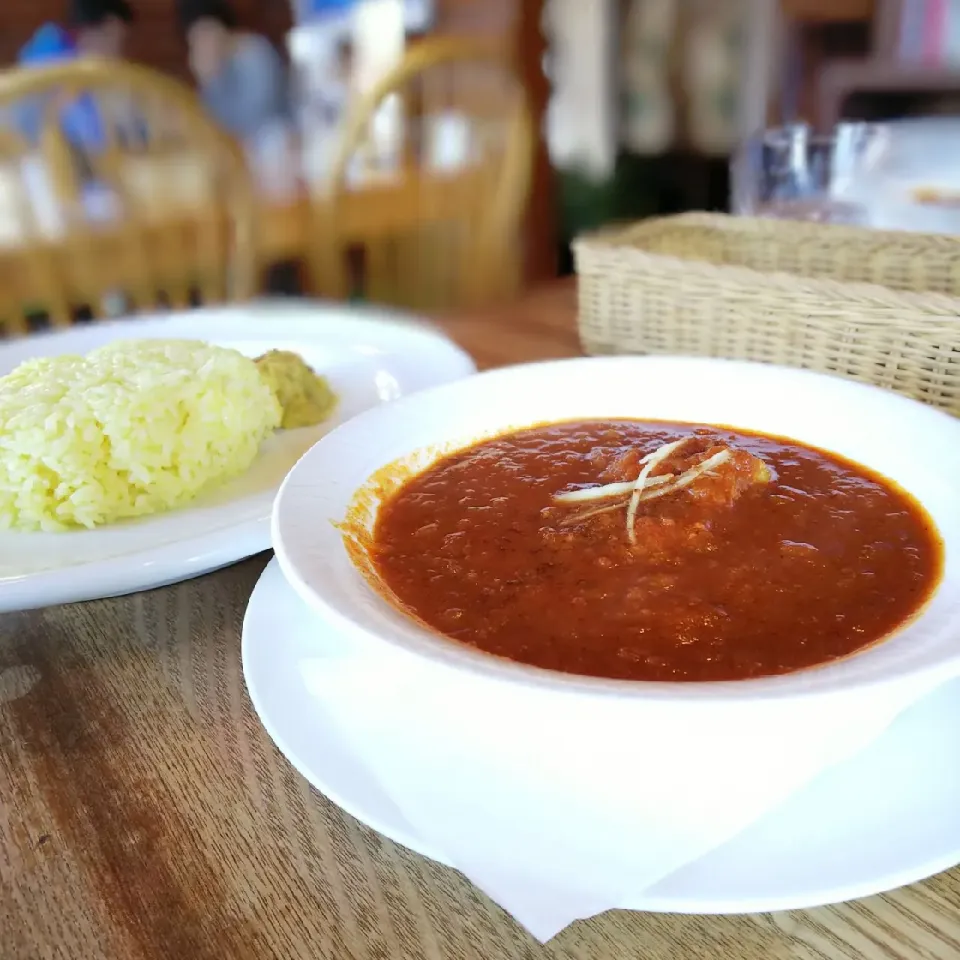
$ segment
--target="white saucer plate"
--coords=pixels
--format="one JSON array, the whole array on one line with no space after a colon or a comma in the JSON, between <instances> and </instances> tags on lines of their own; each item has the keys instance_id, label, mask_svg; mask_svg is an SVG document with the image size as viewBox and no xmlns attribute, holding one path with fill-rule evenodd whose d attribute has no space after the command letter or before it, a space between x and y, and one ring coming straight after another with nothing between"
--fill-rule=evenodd
<instances>
[{"instance_id":1,"label":"white saucer plate","mask_svg":"<svg viewBox=\"0 0 960 960\"><path fill-rule=\"evenodd\" d=\"M269 548L271 505L282 478L306 450L335 426L369 408L416 391L475 373L471 358L429 325L395 312L289 300L219 308L75 327L65 331L23 338L0 344L0 377L31 357L83 352L120 338L194 338L237 349L252 357L273 348L295 351L330 381L341 399L333 417L319 426L281 433L266 441L256 462L242 477L176 511L94 530L59 533L0 532L0 612L131 593L200 575Z\"/></svg>"},{"instance_id":2,"label":"white saucer plate","mask_svg":"<svg viewBox=\"0 0 960 960\"><path fill-rule=\"evenodd\" d=\"M658 883L630 905L636 910L673 913L732 914L807 908L865 897L915 882L960 863L960 766L956 761L956 745L960 737L960 681L954 680L903 713L879 739L851 761L825 773L735 839ZM372 775L356 761L339 737L334 722L304 678L317 659L351 655L347 643L300 600L273 559L254 590L245 616L242 645L243 669L251 699L263 725L280 750L313 787L361 822L400 844L443 864L445 858L417 836ZM415 764L419 745L411 744L410 762ZM372 704L357 703L357 711L371 710Z\"/></svg>"}]
</instances>

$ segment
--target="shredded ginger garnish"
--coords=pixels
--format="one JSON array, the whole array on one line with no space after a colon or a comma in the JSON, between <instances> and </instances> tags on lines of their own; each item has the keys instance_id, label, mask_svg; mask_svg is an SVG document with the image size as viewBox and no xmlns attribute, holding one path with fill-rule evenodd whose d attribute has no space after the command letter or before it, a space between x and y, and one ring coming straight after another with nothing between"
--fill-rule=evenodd
<instances>
[{"instance_id":1,"label":"shredded ginger garnish","mask_svg":"<svg viewBox=\"0 0 960 960\"><path fill-rule=\"evenodd\" d=\"M626 532L631 545L636 543L635 525L638 508L641 503L675 493L687 487L700 477L710 472L731 458L731 450L724 448L679 474L667 474L651 476L653 470L690 441L698 438L694 435L664 444L639 460L642 469L636 480L619 482L557 494L553 498L556 503L591 503L597 501L611 501L602 505L580 511L564 521L565 526L594 516L626 508Z\"/></svg>"}]
</instances>

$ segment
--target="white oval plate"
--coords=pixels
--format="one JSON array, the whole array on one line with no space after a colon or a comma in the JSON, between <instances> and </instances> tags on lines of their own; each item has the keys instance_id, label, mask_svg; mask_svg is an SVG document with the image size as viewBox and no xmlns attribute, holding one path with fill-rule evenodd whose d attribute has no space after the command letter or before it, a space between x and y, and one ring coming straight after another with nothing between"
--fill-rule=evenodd
<instances>
[{"instance_id":1,"label":"white oval plate","mask_svg":"<svg viewBox=\"0 0 960 960\"><path fill-rule=\"evenodd\" d=\"M328 377L341 399L331 419L316 427L284 432L268 440L250 471L242 477L176 511L98 529L53 534L0 531L0 612L119 595L198 576L269 548L271 506L280 482L301 455L329 430L362 411L419 390L470 375L476 370L471 359L450 341L424 323L394 312L318 304L292 300L210 309L77 327L0 344L0 377L31 357L85 352L118 338L187 337L232 347L252 357L271 348L297 351L314 369Z\"/></svg>"},{"instance_id":2,"label":"white oval plate","mask_svg":"<svg viewBox=\"0 0 960 960\"><path fill-rule=\"evenodd\" d=\"M656 884L628 904L634 910L705 914L733 914L807 908L869 896L923 879L960 863L960 766L956 761L956 744L960 734L960 680L953 680L899 716L880 738L851 760L824 773L728 843ZM420 838L347 745L307 678L316 661L351 654L351 647L298 597L273 559L252 593L243 626L242 649L244 677L255 709L275 745L310 784L351 815L386 837L438 862L446 862ZM412 742L406 755L412 764L430 745ZM358 712L376 708L369 702L357 702ZM490 790L510 790L509 784L499 783Z\"/></svg>"}]
</instances>

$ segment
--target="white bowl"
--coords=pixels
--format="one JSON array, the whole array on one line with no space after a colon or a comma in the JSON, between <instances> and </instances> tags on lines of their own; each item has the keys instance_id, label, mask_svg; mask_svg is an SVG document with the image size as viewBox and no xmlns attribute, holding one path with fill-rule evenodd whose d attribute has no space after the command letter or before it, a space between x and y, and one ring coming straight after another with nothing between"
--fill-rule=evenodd
<instances>
[{"instance_id":1,"label":"white bowl","mask_svg":"<svg viewBox=\"0 0 960 960\"><path fill-rule=\"evenodd\" d=\"M357 417L325 437L302 458L283 484L273 512L273 544L287 580L314 609L355 636L368 650L385 644L435 664L482 676L592 695L690 700L794 698L886 684L930 686L960 672L960 420L887 391L800 370L706 359L632 357L570 360L506 368L427 391ZM442 454L488 436L541 422L612 417L714 423L789 437L841 455L881 473L911 493L928 511L944 540L945 558L942 582L921 612L885 641L837 663L776 677L721 683L642 683L571 676L505 661L450 641L414 622L373 591L350 559L334 523L343 520L354 496L376 470L398 459L421 468ZM367 517L371 525L376 514L374 501Z\"/></svg>"},{"instance_id":2,"label":"white bowl","mask_svg":"<svg viewBox=\"0 0 960 960\"><path fill-rule=\"evenodd\" d=\"M682 358L613 358L566 361L505 369L412 396L349 421L314 446L287 477L275 504L271 534L286 579L318 614L318 637L333 628L348 652L334 663L319 649L288 682L306 684L333 711L351 748L423 838L514 909L516 889L566 890L574 917L629 903L629 897L740 832L822 771L848 758L875 739L903 709L960 670L960 422L917 403L849 381L767 366ZM417 467L482 437L546 421L608 417L649 418L722 424L790 437L850 457L899 483L925 506L945 541L945 566L940 586L917 617L885 641L838 663L769 679L706 683L625 682L565 675L494 658L425 630L378 595L352 563L336 527L372 473L398 459ZM376 500L368 503L368 523L375 519Z\"/></svg>"}]
</instances>

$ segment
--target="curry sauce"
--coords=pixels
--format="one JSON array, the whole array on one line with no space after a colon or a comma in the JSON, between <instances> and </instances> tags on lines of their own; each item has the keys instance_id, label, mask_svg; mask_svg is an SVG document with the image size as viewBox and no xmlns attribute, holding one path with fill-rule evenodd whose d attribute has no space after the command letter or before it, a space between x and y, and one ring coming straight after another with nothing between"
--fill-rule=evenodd
<instances>
[{"instance_id":1,"label":"curry sauce","mask_svg":"<svg viewBox=\"0 0 960 960\"><path fill-rule=\"evenodd\" d=\"M455 453L406 481L381 507L369 550L377 573L399 604L442 635L494 655L555 671L609 678L657 681L722 681L782 674L843 658L882 639L918 611L939 583L943 547L929 517L907 493L859 465L792 441L724 428L658 422L608 421L553 424L505 435Z\"/></svg>"}]
</instances>

